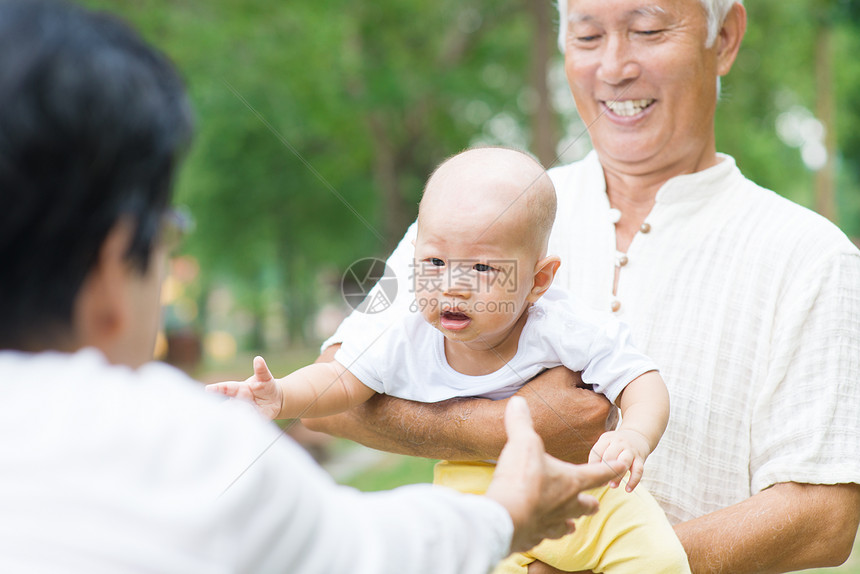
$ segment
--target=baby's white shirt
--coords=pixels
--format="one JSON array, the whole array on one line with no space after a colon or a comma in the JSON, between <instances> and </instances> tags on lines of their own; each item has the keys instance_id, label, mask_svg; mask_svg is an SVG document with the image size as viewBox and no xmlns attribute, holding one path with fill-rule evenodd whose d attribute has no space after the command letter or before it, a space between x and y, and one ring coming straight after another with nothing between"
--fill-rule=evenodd
<instances>
[{"instance_id":1,"label":"baby's white shirt","mask_svg":"<svg viewBox=\"0 0 860 574\"><path fill-rule=\"evenodd\" d=\"M477 376L461 374L446 362L443 334L427 323L419 312L412 312L391 322L380 331L352 332L344 341L334 357L363 383L376 392L419 402L436 402L456 397L507 398L543 370L562 365L573 371L581 371L583 381L614 402L627 384L640 375L658 368L653 361L633 347L629 327L608 313L599 312L579 302L566 290L552 287L528 311L528 317L520 336L516 354L504 367L490 374Z\"/></svg>"}]
</instances>

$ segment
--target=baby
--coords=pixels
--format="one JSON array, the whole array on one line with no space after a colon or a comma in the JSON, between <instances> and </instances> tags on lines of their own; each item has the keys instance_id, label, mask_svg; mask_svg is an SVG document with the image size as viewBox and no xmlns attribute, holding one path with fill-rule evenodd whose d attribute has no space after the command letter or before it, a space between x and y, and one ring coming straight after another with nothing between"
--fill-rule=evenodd
<instances>
[{"instance_id":1,"label":"baby","mask_svg":"<svg viewBox=\"0 0 860 574\"><path fill-rule=\"evenodd\" d=\"M525 572L528 563L537 559L566 571L627 572L689 572L685 555L662 511L642 488L631 494L643 474L645 460L656 446L666 426L669 412L668 392L652 361L632 347L628 328L611 316L586 308L562 290L550 287L561 260L546 253L556 207L555 189L542 167L526 153L503 148L476 148L456 155L439 166L427 183L419 208L415 256L415 312L400 318L380 333L367 333L363 341L345 340L332 362L309 365L281 379L273 379L261 357L255 360L255 375L245 381L210 384L209 390L252 399L268 418L322 417L352 408L379 392L427 403L464 395L497 399L509 397L542 370L561 365L582 373L582 379L619 406L623 419L618 429L604 433L592 449L591 460L623 460L630 471L625 493L605 488L596 493L602 504L597 516L578 520L575 533L556 541L546 541L527 554L511 556L498 571ZM433 481L469 492L482 492L492 477L492 463L439 463Z\"/></svg>"}]
</instances>

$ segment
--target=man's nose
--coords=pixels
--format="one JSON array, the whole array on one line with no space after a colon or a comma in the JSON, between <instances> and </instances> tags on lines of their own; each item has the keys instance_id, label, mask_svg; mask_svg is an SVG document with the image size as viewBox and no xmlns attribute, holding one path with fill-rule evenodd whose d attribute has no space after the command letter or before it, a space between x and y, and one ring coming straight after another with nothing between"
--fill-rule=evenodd
<instances>
[{"instance_id":1,"label":"man's nose","mask_svg":"<svg viewBox=\"0 0 860 574\"><path fill-rule=\"evenodd\" d=\"M605 83L615 86L623 86L638 78L641 72L636 52L629 39L620 34L611 34L607 38L603 48L597 73L597 79Z\"/></svg>"}]
</instances>

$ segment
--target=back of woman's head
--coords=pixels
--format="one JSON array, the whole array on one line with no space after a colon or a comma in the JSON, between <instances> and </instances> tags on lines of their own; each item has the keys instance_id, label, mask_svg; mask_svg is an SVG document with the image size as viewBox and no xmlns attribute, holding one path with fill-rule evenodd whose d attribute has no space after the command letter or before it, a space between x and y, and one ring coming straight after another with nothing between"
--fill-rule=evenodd
<instances>
[{"instance_id":1,"label":"back of woman's head","mask_svg":"<svg viewBox=\"0 0 860 574\"><path fill-rule=\"evenodd\" d=\"M57 1L13 0L0 2L0 348L21 348L70 328L75 298L111 228L121 219L132 221L135 231L127 253L129 263L145 271L163 214L169 203L174 172L192 133L191 113L182 83L167 58L148 47L133 30L117 19Z\"/></svg>"}]
</instances>

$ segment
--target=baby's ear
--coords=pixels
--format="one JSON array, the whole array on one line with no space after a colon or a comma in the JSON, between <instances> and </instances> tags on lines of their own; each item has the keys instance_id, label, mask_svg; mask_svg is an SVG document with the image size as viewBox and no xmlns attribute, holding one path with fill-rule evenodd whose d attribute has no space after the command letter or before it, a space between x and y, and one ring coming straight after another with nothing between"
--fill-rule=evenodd
<instances>
[{"instance_id":1,"label":"baby's ear","mask_svg":"<svg viewBox=\"0 0 860 574\"><path fill-rule=\"evenodd\" d=\"M533 285L527 298L527 301L534 303L544 294L551 285L555 275L560 265L560 258L556 256L549 256L537 262L535 266Z\"/></svg>"}]
</instances>

